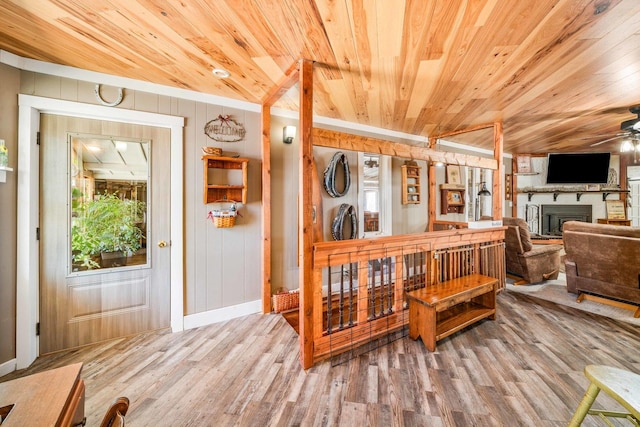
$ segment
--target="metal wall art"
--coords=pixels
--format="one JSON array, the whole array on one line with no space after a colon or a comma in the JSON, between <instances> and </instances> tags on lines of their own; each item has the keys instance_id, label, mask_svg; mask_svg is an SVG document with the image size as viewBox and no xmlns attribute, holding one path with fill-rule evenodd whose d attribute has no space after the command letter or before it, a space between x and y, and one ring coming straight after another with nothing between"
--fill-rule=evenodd
<instances>
[{"instance_id":1,"label":"metal wall art","mask_svg":"<svg viewBox=\"0 0 640 427\"><path fill-rule=\"evenodd\" d=\"M228 115L219 115L217 118L210 121L204 126L204 133L213 140L223 142L236 142L242 140L245 135L245 129L243 125L238 123Z\"/></svg>"},{"instance_id":2,"label":"metal wall art","mask_svg":"<svg viewBox=\"0 0 640 427\"><path fill-rule=\"evenodd\" d=\"M124 94L123 93L123 89L121 88L118 89L118 95L116 99L114 101L110 102L104 100L100 92L101 86L100 84L96 84L94 91L96 98L102 105L111 107L119 105L122 102Z\"/></svg>"}]
</instances>

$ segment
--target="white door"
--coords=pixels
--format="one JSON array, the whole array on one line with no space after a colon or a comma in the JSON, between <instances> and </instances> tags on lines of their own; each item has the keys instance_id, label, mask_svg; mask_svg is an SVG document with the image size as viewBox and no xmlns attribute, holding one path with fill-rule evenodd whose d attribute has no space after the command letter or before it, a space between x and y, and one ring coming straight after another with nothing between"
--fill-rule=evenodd
<instances>
[{"instance_id":1,"label":"white door","mask_svg":"<svg viewBox=\"0 0 640 427\"><path fill-rule=\"evenodd\" d=\"M43 114L41 118L41 198L40 241L41 245L40 316L40 354L47 353L170 326L170 191L170 129Z\"/></svg>"},{"instance_id":2,"label":"white door","mask_svg":"<svg viewBox=\"0 0 640 427\"><path fill-rule=\"evenodd\" d=\"M629 182L629 191L630 191L628 203L628 207L629 211L628 213L628 217L631 221L631 226L638 227L640 226L640 180L636 179Z\"/></svg>"}]
</instances>

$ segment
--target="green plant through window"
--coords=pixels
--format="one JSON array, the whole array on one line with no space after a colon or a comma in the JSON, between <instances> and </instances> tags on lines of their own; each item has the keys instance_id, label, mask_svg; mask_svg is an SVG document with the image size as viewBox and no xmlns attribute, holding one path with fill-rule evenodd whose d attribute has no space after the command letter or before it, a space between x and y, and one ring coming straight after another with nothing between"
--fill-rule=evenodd
<instances>
[{"instance_id":1,"label":"green plant through window","mask_svg":"<svg viewBox=\"0 0 640 427\"><path fill-rule=\"evenodd\" d=\"M114 193L106 193L80 204L75 211L79 215L73 219L72 232L72 254L74 263L87 269L99 268L101 264L94 259L103 253L121 252L126 256L130 256L142 247L143 233L138 224L143 221L146 206L144 202L133 200L121 199Z\"/></svg>"},{"instance_id":2,"label":"green plant through window","mask_svg":"<svg viewBox=\"0 0 640 427\"><path fill-rule=\"evenodd\" d=\"M71 136L72 145L71 160L71 256L72 272L143 264L147 262L146 252L147 196L147 143L136 141L125 142L103 137L89 137L84 136Z\"/></svg>"}]
</instances>

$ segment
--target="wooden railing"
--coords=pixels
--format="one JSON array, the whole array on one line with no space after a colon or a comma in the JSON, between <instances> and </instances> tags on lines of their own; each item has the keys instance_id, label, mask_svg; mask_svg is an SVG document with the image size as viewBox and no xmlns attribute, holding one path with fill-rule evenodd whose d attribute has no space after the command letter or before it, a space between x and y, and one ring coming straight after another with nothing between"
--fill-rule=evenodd
<instances>
[{"instance_id":1,"label":"wooden railing","mask_svg":"<svg viewBox=\"0 0 640 427\"><path fill-rule=\"evenodd\" d=\"M312 307L303 307L303 312L312 317L311 327L301 339L305 342L313 341L314 346L300 346L303 352L309 347L313 349L313 363L333 355L339 354L401 329L408 323L408 314L405 292L471 274L476 273L498 278L500 291L504 286L506 277L504 254L504 226L490 229L460 229L372 239L363 239L315 243L313 254L313 282L305 285L305 291L312 295ZM302 353L301 360L306 359Z\"/></svg>"}]
</instances>

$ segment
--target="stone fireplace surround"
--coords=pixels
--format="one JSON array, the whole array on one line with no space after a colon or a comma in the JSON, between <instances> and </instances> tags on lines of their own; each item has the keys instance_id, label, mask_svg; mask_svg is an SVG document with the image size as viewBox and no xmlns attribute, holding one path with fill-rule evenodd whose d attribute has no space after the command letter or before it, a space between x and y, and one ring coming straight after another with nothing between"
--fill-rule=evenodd
<instances>
[{"instance_id":1,"label":"stone fireplace surround","mask_svg":"<svg viewBox=\"0 0 640 427\"><path fill-rule=\"evenodd\" d=\"M592 205L541 205L541 227L540 234L544 236L562 236L562 226L565 221L579 221L592 223Z\"/></svg>"}]
</instances>

